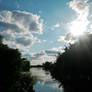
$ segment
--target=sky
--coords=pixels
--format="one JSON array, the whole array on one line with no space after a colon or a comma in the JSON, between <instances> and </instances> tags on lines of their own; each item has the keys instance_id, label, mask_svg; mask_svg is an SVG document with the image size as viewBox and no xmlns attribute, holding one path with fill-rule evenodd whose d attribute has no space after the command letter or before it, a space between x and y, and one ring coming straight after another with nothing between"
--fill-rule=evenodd
<instances>
[{"instance_id":1,"label":"sky","mask_svg":"<svg viewBox=\"0 0 92 92\"><path fill-rule=\"evenodd\" d=\"M57 54L59 53L63 53L64 51L64 47L68 45L68 43L74 43L77 38L81 35L86 32L90 32L91 34L92 24L92 10L91 12L92 6L92 0L0 0L0 33L3 37L3 42L12 48L18 48L22 54L22 56L27 58L33 64L41 64L47 61L51 62L55 62Z\"/></svg>"}]
</instances>

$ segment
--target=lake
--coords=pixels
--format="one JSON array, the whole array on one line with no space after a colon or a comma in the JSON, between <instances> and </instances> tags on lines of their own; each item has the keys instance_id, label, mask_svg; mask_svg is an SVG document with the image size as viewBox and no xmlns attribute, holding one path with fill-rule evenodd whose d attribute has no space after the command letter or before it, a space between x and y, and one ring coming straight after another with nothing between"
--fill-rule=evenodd
<instances>
[{"instance_id":1,"label":"lake","mask_svg":"<svg viewBox=\"0 0 92 92\"><path fill-rule=\"evenodd\" d=\"M35 92L63 92L63 89L62 88L58 88L59 84L56 80L52 79L52 78L49 72L45 71L41 68L31 68L31 70L30 70L33 75L36 76L38 81L37 82L34 86L34 88Z\"/></svg>"}]
</instances>

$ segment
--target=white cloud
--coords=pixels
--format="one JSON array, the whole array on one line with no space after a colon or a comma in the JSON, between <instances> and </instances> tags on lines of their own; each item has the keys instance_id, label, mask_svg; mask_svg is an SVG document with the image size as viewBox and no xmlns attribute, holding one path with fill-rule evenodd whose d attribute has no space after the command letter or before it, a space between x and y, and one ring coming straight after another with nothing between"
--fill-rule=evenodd
<instances>
[{"instance_id":1,"label":"white cloud","mask_svg":"<svg viewBox=\"0 0 92 92\"><path fill-rule=\"evenodd\" d=\"M89 7L88 0L72 0L71 2L70 0L69 7L71 8L76 12L77 16L77 18L71 22L70 23L70 29L71 33L76 34L74 35L80 34L87 31L87 29L89 22L88 18L89 14Z\"/></svg>"},{"instance_id":2,"label":"white cloud","mask_svg":"<svg viewBox=\"0 0 92 92\"><path fill-rule=\"evenodd\" d=\"M63 51L64 47L59 46L61 47L53 48L51 50L62 52L62 49Z\"/></svg>"},{"instance_id":3,"label":"white cloud","mask_svg":"<svg viewBox=\"0 0 92 92\"><path fill-rule=\"evenodd\" d=\"M70 0L69 6L75 11L79 14L83 14L84 12L84 14L88 13L89 8L88 4L88 0L72 0L71 2Z\"/></svg>"},{"instance_id":4,"label":"white cloud","mask_svg":"<svg viewBox=\"0 0 92 92\"><path fill-rule=\"evenodd\" d=\"M61 42L65 42L65 36L60 36L58 40L56 41Z\"/></svg>"},{"instance_id":5,"label":"white cloud","mask_svg":"<svg viewBox=\"0 0 92 92\"><path fill-rule=\"evenodd\" d=\"M71 0L68 4L71 9L72 7L73 12L74 10L77 16L74 20L67 24L70 24L68 25L69 27L69 32L64 35L66 36L60 36L58 40L56 41L60 42L73 43L76 41L77 41L79 35L84 34L82 33L88 32L88 27L90 23L89 19L88 21L89 13L89 7L88 0Z\"/></svg>"},{"instance_id":6,"label":"white cloud","mask_svg":"<svg viewBox=\"0 0 92 92\"><path fill-rule=\"evenodd\" d=\"M64 47L60 46L60 47L55 48L57 47L50 49L53 51L55 51L63 53L64 51Z\"/></svg>"},{"instance_id":7,"label":"white cloud","mask_svg":"<svg viewBox=\"0 0 92 92\"><path fill-rule=\"evenodd\" d=\"M90 21L89 28L88 32L92 34L92 13L90 16L90 20L89 18Z\"/></svg>"},{"instance_id":8,"label":"white cloud","mask_svg":"<svg viewBox=\"0 0 92 92\"><path fill-rule=\"evenodd\" d=\"M26 53L26 52L30 47L30 46L36 42L40 43L40 41L37 37L33 36L33 33L42 34L43 26L43 22L40 18L40 16L24 11L20 11L16 10L17 11L12 11L2 10L4 11L0 11L0 29L1 29L0 33L3 37L4 38L3 42L13 48L18 48L21 52Z\"/></svg>"},{"instance_id":9,"label":"white cloud","mask_svg":"<svg viewBox=\"0 0 92 92\"><path fill-rule=\"evenodd\" d=\"M53 26L56 28L60 27L60 24L57 24Z\"/></svg>"},{"instance_id":10,"label":"white cloud","mask_svg":"<svg viewBox=\"0 0 92 92\"><path fill-rule=\"evenodd\" d=\"M75 43L73 42L77 41L78 38L74 37L70 32L68 33L64 36L60 36L58 40L56 41L60 42L71 43Z\"/></svg>"},{"instance_id":11,"label":"white cloud","mask_svg":"<svg viewBox=\"0 0 92 92\"><path fill-rule=\"evenodd\" d=\"M41 51L37 53L34 53L34 55L30 57L31 61L31 64L34 65L41 64L47 61L50 62L55 62L56 58L56 57L60 51L59 50L57 51L58 50L48 49L50 50ZM59 49L60 49L60 48L59 47Z\"/></svg>"},{"instance_id":12,"label":"white cloud","mask_svg":"<svg viewBox=\"0 0 92 92\"><path fill-rule=\"evenodd\" d=\"M60 24L58 23L54 25L51 27L51 30L55 30L60 27Z\"/></svg>"},{"instance_id":13,"label":"white cloud","mask_svg":"<svg viewBox=\"0 0 92 92\"><path fill-rule=\"evenodd\" d=\"M43 40L43 42L46 42L46 40Z\"/></svg>"},{"instance_id":14,"label":"white cloud","mask_svg":"<svg viewBox=\"0 0 92 92\"><path fill-rule=\"evenodd\" d=\"M18 44L19 45L21 46L21 45L25 47L26 46L30 46L35 42L39 42L39 40L35 37L31 34L33 33L36 33L41 34L42 32L42 24L43 26L41 19L40 21L40 16L35 15L31 13L23 11L7 11L3 10L5 11L0 11L0 27L2 31L3 32L0 32L1 35L4 36L4 42L7 43L12 42L16 44L14 47L16 48ZM7 44L10 46L11 46L11 44Z\"/></svg>"}]
</instances>

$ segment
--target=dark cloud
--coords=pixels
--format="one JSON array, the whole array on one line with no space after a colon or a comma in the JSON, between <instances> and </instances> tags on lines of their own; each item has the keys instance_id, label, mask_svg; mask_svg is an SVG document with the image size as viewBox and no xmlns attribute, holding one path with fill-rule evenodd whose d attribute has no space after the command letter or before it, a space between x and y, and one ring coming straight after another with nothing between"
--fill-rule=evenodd
<instances>
[{"instance_id":1,"label":"dark cloud","mask_svg":"<svg viewBox=\"0 0 92 92\"><path fill-rule=\"evenodd\" d=\"M20 32L21 29L15 24L14 24L3 22L0 21L0 26L3 31L11 30L15 32Z\"/></svg>"},{"instance_id":2,"label":"dark cloud","mask_svg":"<svg viewBox=\"0 0 92 92\"><path fill-rule=\"evenodd\" d=\"M24 38L26 37L22 37L20 38L16 38L16 43L21 44L24 46L28 46L28 45L32 44L32 41L29 39Z\"/></svg>"},{"instance_id":3,"label":"dark cloud","mask_svg":"<svg viewBox=\"0 0 92 92\"><path fill-rule=\"evenodd\" d=\"M76 36L75 38L71 33L67 33L65 37L66 42L67 41L71 40L72 41L76 40Z\"/></svg>"}]
</instances>

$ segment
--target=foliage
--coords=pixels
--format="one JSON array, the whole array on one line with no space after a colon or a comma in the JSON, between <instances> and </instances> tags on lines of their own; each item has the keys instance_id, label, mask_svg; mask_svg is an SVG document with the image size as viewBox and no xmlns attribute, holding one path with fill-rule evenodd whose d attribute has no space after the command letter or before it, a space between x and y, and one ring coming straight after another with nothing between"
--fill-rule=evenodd
<instances>
[{"instance_id":1,"label":"foliage","mask_svg":"<svg viewBox=\"0 0 92 92\"><path fill-rule=\"evenodd\" d=\"M73 44L69 44L71 45L65 48L65 52L63 53L58 55L57 59L55 65L54 63L53 71L51 71L52 76L60 82L64 88L66 92L90 92L92 91L91 86L92 88L92 34L86 34L86 35L79 38L79 41L78 41Z\"/></svg>"},{"instance_id":2,"label":"foliage","mask_svg":"<svg viewBox=\"0 0 92 92\"><path fill-rule=\"evenodd\" d=\"M25 74L27 73L23 73L23 74L19 76L15 82L11 87L11 92L33 92L33 86L36 82L36 79L33 75L32 77L30 73Z\"/></svg>"},{"instance_id":3,"label":"foliage","mask_svg":"<svg viewBox=\"0 0 92 92\"><path fill-rule=\"evenodd\" d=\"M48 70L47 71L49 70L50 72L52 65L52 63L47 61L48 62L43 63L43 65L42 65L44 70Z\"/></svg>"},{"instance_id":4,"label":"foliage","mask_svg":"<svg viewBox=\"0 0 92 92\"><path fill-rule=\"evenodd\" d=\"M21 53L17 50L19 49L15 49L9 48L6 44L5 46L2 42L2 38L0 35L0 90L3 90L3 92L6 92L4 91L9 92L28 92L28 91L30 88L31 86L31 92L33 92L33 89L32 88L34 84L35 83L33 78L31 74L30 73L30 77L29 74L22 74L22 72L29 71L30 67L29 61L28 61L24 58L21 57ZM21 89L24 89L20 91L17 91ZM16 91L15 89L16 87Z\"/></svg>"}]
</instances>

